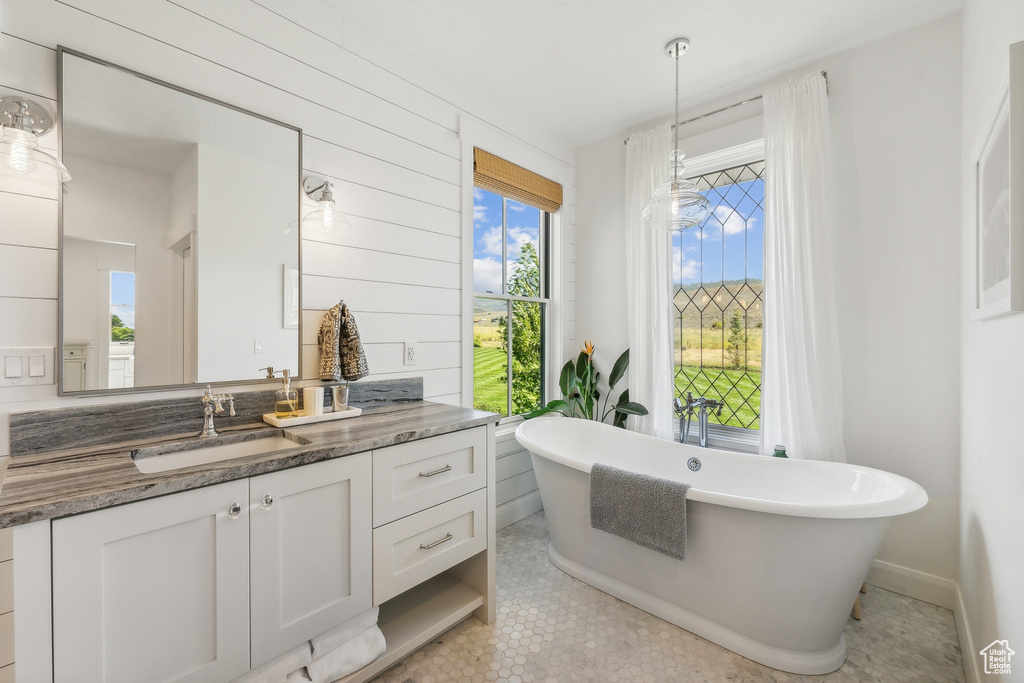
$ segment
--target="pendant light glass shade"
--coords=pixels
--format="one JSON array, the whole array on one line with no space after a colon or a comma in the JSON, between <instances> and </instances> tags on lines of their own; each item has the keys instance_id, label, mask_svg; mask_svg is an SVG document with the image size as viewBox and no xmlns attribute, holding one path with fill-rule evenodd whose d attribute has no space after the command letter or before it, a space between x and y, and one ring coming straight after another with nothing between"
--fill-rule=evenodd
<instances>
[{"instance_id":1,"label":"pendant light glass shade","mask_svg":"<svg viewBox=\"0 0 1024 683\"><path fill-rule=\"evenodd\" d=\"M709 201L698 192L696 184L685 178L683 161L685 154L679 149L678 138L678 123L679 57L688 53L690 42L685 38L675 38L665 46L666 55L675 59L675 115L673 120L674 140L674 149L669 156L669 179L658 187L642 212L645 223L650 228L669 232L692 227L701 223L708 216Z\"/></svg>"},{"instance_id":2,"label":"pendant light glass shade","mask_svg":"<svg viewBox=\"0 0 1024 683\"><path fill-rule=\"evenodd\" d=\"M708 215L709 201L697 191L697 185L684 177L683 153L675 149L669 156L669 169L670 179L658 187L641 214L650 228L667 231L674 231L699 225Z\"/></svg>"},{"instance_id":3,"label":"pendant light glass shade","mask_svg":"<svg viewBox=\"0 0 1024 683\"><path fill-rule=\"evenodd\" d=\"M55 157L39 149L38 137L52 129L52 120L43 108L31 100L18 97L5 97L0 99L0 169L5 173L43 178L48 177L62 183L71 180L71 176L67 168Z\"/></svg>"}]
</instances>

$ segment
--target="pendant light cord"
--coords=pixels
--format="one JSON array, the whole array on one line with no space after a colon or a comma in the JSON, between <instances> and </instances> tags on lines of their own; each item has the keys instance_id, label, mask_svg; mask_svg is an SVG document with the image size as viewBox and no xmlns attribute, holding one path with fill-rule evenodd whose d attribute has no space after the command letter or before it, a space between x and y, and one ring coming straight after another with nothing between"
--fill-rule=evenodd
<instances>
[{"instance_id":1,"label":"pendant light cord","mask_svg":"<svg viewBox=\"0 0 1024 683\"><path fill-rule=\"evenodd\" d=\"M675 48L675 110L673 122L677 122L679 119L678 111L679 97L678 95L679 91L679 56L680 48L678 42ZM677 153L679 148L678 143L678 126L673 124L674 138L674 145L673 154Z\"/></svg>"}]
</instances>

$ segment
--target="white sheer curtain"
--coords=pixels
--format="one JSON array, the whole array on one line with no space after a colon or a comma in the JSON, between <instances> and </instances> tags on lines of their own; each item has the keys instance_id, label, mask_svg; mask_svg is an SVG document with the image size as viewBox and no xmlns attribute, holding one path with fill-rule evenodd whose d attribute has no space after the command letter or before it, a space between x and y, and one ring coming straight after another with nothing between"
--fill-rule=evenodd
<instances>
[{"instance_id":1,"label":"white sheer curtain","mask_svg":"<svg viewBox=\"0 0 1024 683\"><path fill-rule=\"evenodd\" d=\"M627 143L626 171L627 289L628 334L630 350L629 386L631 400L641 402L649 411L648 415L634 418L637 431L663 438L672 439L672 419L673 379L670 259L671 233L652 230L644 225L641 214L657 186L668 178L668 157L671 150L671 127L665 126L631 136Z\"/></svg>"},{"instance_id":2,"label":"white sheer curtain","mask_svg":"<svg viewBox=\"0 0 1024 683\"><path fill-rule=\"evenodd\" d=\"M813 73L773 87L764 93L764 118L766 161L765 207L763 365L760 428L762 453L770 453L777 443L785 446L790 457L838 461L845 461L842 431L841 381L837 328L833 305L831 226L828 214L829 124L826 84L821 74Z\"/></svg>"}]
</instances>

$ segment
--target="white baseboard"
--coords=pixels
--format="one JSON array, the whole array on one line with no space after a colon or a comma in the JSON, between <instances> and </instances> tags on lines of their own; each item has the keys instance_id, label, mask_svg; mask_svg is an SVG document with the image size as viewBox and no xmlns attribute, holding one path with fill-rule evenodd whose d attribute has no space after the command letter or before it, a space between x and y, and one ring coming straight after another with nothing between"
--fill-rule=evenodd
<instances>
[{"instance_id":1,"label":"white baseboard","mask_svg":"<svg viewBox=\"0 0 1024 683\"><path fill-rule=\"evenodd\" d=\"M956 603L953 609L965 676L966 683L978 683L982 680L981 659L976 648L969 628L963 595L958 584L955 590Z\"/></svg>"},{"instance_id":2,"label":"white baseboard","mask_svg":"<svg viewBox=\"0 0 1024 683\"><path fill-rule=\"evenodd\" d=\"M954 609L956 602L957 584L951 580L875 559L866 582L881 588L949 609Z\"/></svg>"},{"instance_id":3,"label":"white baseboard","mask_svg":"<svg viewBox=\"0 0 1024 683\"><path fill-rule=\"evenodd\" d=\"M542 509L542 505L539 490L535 490L531 492L507 502L497 507L496 512L496 529L501 529L526 517Z\"/></svg>"}]
</instances>

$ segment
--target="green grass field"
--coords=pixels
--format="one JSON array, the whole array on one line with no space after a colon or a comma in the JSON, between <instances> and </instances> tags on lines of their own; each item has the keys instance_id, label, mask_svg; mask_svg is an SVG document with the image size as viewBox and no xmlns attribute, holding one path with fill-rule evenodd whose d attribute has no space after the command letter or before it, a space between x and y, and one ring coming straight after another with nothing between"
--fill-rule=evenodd
<instances>
[{"instance_id":1,"label":"green grass field","mask_svg":"<svg viewBox=\"0 0 1024 683\"><path fill-rule=\"evenodd\" d=\"M684 393L688 390L693 392L694 396L704 396L713 400L723 396L727 407L723 409L721 418L711 416L710 423L755 429L759 428L760 390L761 373L757 371L727 370L705 367L703 373L699 367L687 366L676 366L677 376L675 382L677 392Z\"/></svg>"},{"instance_id":2,"label":"green grass field","mask_svg":"<svg viewBox=\"0 0 1024 683\"><path fill-rule=\"evenodd\" d=\"M503 415L507 414L507 384L499 380L507 374L506 353L499 348L489 347L474 347L474 405L476 409L499 413Z\"/></svg>"},{"instance_id":3,"label":"green grass field","mask_svg":"<svg viewBox=\"0 0 1024 683\"><path fill-rule=\"evenodd\" d=\"M725 370L706 367L702 373L699 367L687 366L677 366L676 388L679 393L689 390L696 396L704 396L711 398L725 397L727 408L723 409L721 418L711 416L711 423L757 429L760 404L760 392L758 388L762 376L759 371ZM476 347L474 351L474 405L477 409L506 414L507 410L507 385L499 380L506 374L506 355L500 348Z\"/></svg>"}]
</instances>

